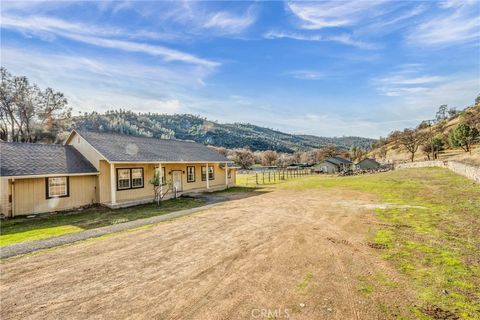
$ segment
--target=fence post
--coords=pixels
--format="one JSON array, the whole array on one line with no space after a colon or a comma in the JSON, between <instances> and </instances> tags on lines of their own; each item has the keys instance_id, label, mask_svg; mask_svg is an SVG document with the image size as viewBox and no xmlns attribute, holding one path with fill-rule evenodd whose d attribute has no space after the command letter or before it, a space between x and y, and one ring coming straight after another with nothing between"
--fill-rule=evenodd
<instances>
[{"instance_id":1,"label":"fence post","mask_svg":"<svg viewBox=\"0 0 480 320\"><path fill-rule=\"evenodd\" d=\"M271 174L269 170L268 175L268 181L271 182Z\"/></svg>"},{"instance_id":2,"label":"fence post","mask_svg":"<svg viewBox=\"0 0 480 320\"><path fill-rule=\"evenodd\" d=\"M256 181L256 185L258 185L258 173L255 173Z\"/></svg>"},{"instance_id":3,"label":"fence post","mask_svg":"<svg viewBox=\"0 0 480 320\"><path fill-rule=\"evenodd\" d=\"M265 184L265 173L263 170L262 175L262 184Z\"/></svg>"}]
</instances>

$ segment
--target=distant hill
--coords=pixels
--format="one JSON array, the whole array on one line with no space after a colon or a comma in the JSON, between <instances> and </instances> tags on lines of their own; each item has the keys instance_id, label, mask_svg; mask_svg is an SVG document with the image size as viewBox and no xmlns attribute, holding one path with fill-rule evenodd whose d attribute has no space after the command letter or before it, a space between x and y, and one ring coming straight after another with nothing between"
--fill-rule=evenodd
<instances>
[{"instance_id":1,"label":"distant hill","mask_svg":"<svg viewBox=\"0 0 480 320\"><path fill-rule=\"evenodd\" d=\"M254 151L274 150L280 152L292 152L324 147L330 144L342 149L348 149L353 145L363 148L369 148L375 141L374 139L358 137L319 137L311 135L296 135L250 124L237 123L223 124L190 114L179 114L171 115L151 113L138 113L130 111L117 110L119 111L109 111L102 114L94 112L72 118L73 128L105 132L115 132L124 134L162 138L173 138L185 140L192 140L200 143L227 148L238 148L247 147Z\"/></svg>"}]
</instances>

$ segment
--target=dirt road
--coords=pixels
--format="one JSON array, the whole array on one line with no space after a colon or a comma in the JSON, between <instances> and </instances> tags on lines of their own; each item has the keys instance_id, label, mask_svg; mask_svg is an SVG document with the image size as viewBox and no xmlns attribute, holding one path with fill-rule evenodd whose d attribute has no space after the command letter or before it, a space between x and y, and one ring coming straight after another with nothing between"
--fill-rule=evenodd
<instances>
[{"instance_id":1,"label":"dirt road","mask_svg":"<svg viewBox=\"0 0 480 320\"><path fill-rule=\"evenodd\" d=\"M340 205L350 200L371 204L375 200L362 193L318 190L303 192L275 190L246 198L230 201L189 217L158 225L148 229L120 234L103 239L81 243L33 255L10 259L1 264L1 319L126 319L267 319L271 318L310 319L383 319L395 314L394 307L408 304L408 293L401 285L402 279L375 250L366 245L368 235L377 222L371 210L360 207ZM399 284L385 291L362 289L362 283L379 275Z\"/></svg>"}]
</instances>

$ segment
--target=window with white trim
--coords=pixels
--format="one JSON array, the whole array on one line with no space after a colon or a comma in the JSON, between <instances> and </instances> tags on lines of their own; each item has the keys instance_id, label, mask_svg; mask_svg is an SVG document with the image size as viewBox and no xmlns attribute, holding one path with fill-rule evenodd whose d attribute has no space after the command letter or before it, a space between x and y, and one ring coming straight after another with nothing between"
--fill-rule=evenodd
<instances>
[{"instance_id":1,"label":"window with white trim","mask_svg":"<svg viewBox=\"0 0 480 320\"><path fill-rule=\"evenodd\" d=\"M130 169L117 169L117 189L119 190L130 189L131 185L130 182Z\"/></svg>"},{"instance_id":2,"label":"window with white trim","mask_svg":"<svg viewBox=\"0 0 480 320\"><path fill-rule=\"evenodd\" d=\"M144 186L143 169L144 168L133 168L135 169L131 169L132 184L132 188L140 188Z\"/></svg>"},{"instance_id":3,"label":"window with white trim","mask_svg":"<svg viewBox=\"0 0 480 320\"><path fill-rule=\"evenodd\" d=\"M193 166L187 166L187 182L195 182L195 167Z\"/></svg>"},{"instance_id":4,"label":"window with white trim","mask_svg":"<svg viewBox=\"0 0 480 320\"><path fill-rule=\"evenodd\" d=\"M47 198L64 197L70 196L69 195L69 181L68 177L51 177L47 178Z\"/></svg>"},{"instance_id":5,"label":"window with white trim","mask_svg":"<svg viewBox=\"0 0 480 320\"><path fill-rule=\"evenodd\" d=\"M214 168L213 166L209 166L208 168L208 172L209 180L214 180ZM202 181L205 181L206 179L206 167L204 166L202 166Z\"/></svg>"}]
</instances>

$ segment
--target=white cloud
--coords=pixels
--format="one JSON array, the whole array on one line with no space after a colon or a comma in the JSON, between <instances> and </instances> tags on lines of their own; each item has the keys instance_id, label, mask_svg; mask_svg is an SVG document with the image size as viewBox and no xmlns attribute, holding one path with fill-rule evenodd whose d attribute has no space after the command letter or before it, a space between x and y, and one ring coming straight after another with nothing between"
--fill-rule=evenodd
<instances>
[{"instance_id":1,"label":"white cloud","mask_svg":"<svg viewBox=\"0 0 480 320\"><path fill-rule=\"evenodd\" d=\"M447 76L431 75L425 74L422 66L417 64L410 64L401 66L393 73L381 78L374 79L373 83L381 94L390 97L395 97L397 106L396 108L399 114L407 112L413 116L429 116L423 111L429 111L434 109L443 104L447 104L452 107L463 108L469 105L473 102L475 96L480 90L480 80L477 75L465 73L454 74Z\"/></svg>"},{"instance_id":2,"label":"white cloud","mask_svg":"<svg viewBox=\"0 0 480 320\"><path fill-rule=\"evenodd\" d=\"M412 29L407 38L408 42L420 46L440 46L474 42L479 43L480 39L480 6L478 1L452 1L440 3L441 14L430 16L428 20L421 23Z\"/></svg>"},{"instance_id":3,"label":"white cloud","mask_svg":"<svg viewBox=\"0 0 480 320\"><path fill-rule=\"evenodd\" d=\"M324 74L321 72L314 70L293 70L295 71L290 71L288 74L292 76L294 78L304 80L319 80L323 78L324 78Z\"/></svg>"},{"instance_id":4,"label":"white cloud","mask_svg":"<svg viewBox=\"0 0 480 320\"><path fill-rule=\"evenodd\" d=\"M317 34L304 34L293 32L286 32L270 31L264 34L264 38L271 39L279 39L284 38L302 41L327 42L335 42L350 46L356 47L362 49L367 49L371 50L380 48L378 45L354 39L351 35L345 33L331 36L324 36Z\"/></svg>"},{"instance_id":5,"label":"white cloud","mask_svg":"<svg viewBox=\"0 0 480 320\"><path fill-rule=\"evenodd\" d=\"M224 34L237 34L242 32L252 25L256 20L256 15L252 6L250 6L244 15L236 15L226 11L222 11L214 13L207 17L205 23L204 21L203 27L207 29L216 29L220 32Z\"/></svg>"},{"instance_id":6,"label":"white cloud","mask_svg":"<svg viewBox=\"0 0 480 320\"><path fill-rule=\"evenodd\" d=\"M111 39L111 37L122 34L124 30L113 28L104 28L88 25L71 23L63 20L43 17L24 17L2 16L2 28L6 28L43 35L50 35L68 38L80 42L101 47L114 49L131 52L138 52L154 56L159 56L163 58L167 61L176 61L200 65L207 67L215 67L220 65L220 63L198 57L194 55L177 50L158 45L154 45L126 40Z\"/></svg>"},{"instance_id":7,"label":"white cloud","mask_svg":"<svg viewBox=\"0 0 480 320\"><path fill-rule=\"evenodd\" d=\"M203 88L202 82L210 73L209 69L187 65L171 67L152 64L140 64L128 60L89 58L72 54L65 55L26 50L18 48L2 47L1 55L4 66L13 74L27 76L33 83L37 83L43 88L49 86L64 93L75 110L90 111L103 111L113 108L123 107L138 111L165 112L189 112L184 103L185 97L195 98L195 91Z\"/></svg>"},{"instance_id":8,"label":"white cloud","mask_svg":"<svg viewBox=\"0 0 480 320\"><path fill-rule=\"evenodd\" d=\"M300 26L305 29L320 29L330 27L340 27L351 26L362 20L368 14L370 19L371 18L379 13L375 12L378 10L380 5L384 3L384 1L324 1L320 2L291 2L287 3L287 7L300 21Z\"/></svg>"}]
</instances>

